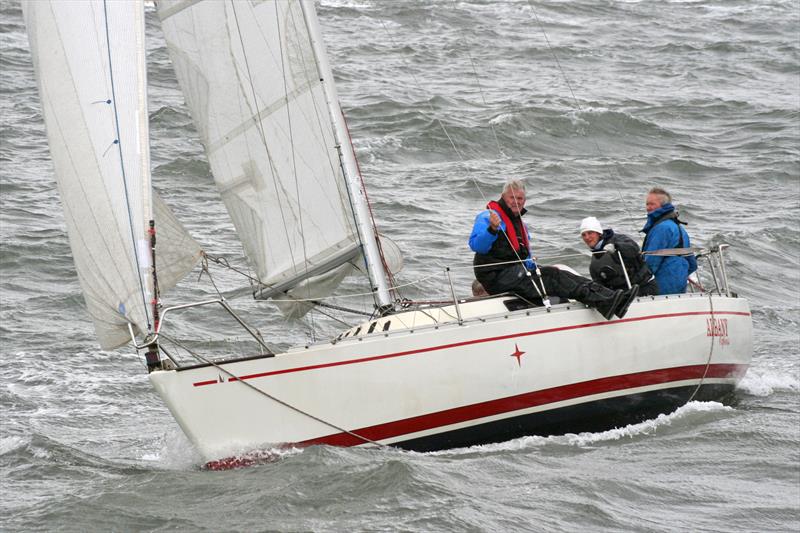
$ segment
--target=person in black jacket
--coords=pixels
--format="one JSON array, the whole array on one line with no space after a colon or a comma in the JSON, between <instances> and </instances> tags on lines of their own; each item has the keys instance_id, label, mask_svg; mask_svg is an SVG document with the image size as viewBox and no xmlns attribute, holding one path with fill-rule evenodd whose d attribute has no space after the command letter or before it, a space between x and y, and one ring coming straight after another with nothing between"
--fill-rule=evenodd
<instances>
[{"instance_id":1,"label":"person in black jacket","mask_svg":"<svg viewBox=\"0 0 800 533\"><path fill-rule=\"evenodd\" d=\"M660 294L658 284L642 255L639 247L633 239L623 234L616 233L611 229L603 229L597 218L593 217L587 217L582 220L580 227L580 235L584 242L592 251L592 257L590 265L590 275L593 280L611 289L628 289L628 279L631 285L639 285L639 295L655 295Z\"/></svg>"},{"instance_id":2,"label":"person in black jacket","mask_svg":"<svg viewBox=\"0 0 800 533\"><path fill-rule=\"evenodd\" d=\"M532 303L541 303L542 285L548 295L555 295L565 299L570 298L595 308L607 319L616 317L622 318L637 295L638 287L634 285L631 289L612 290L591 280L554 267L542 267L538 270L531 253L529 232L521 218L526 212L524 207L526 199L524 185L518 180L511 180L505 186L499 200L488 203L485 210L477 215L469 241L469 246L475 253L473 264L476 278L489 294L514 293ZM540 279L536 270L542 273Z\"/></svg>"}]
</instances>

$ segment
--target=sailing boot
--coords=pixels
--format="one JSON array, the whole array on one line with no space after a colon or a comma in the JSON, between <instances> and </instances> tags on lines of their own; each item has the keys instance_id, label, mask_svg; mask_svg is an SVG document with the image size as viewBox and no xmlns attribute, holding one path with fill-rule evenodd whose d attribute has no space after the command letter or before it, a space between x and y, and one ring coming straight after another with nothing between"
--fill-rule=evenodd
<instances>
[{"instance_id":1,"label":"sailing boot","mask_svg":"<svg viewBox=\"0 0 800 533\"><path fill-rule=\"evenodd\" d=\"M639 286L635 284L628 290L624 291L622 297L621 301L618 306L615 310L614 313L618 318L622 319L627 312L629 307L633 302L638 294Z\"/></svg>"},{"instance_id":2,"label":"sailing boot","mask_svg":"<svg viewBox=\"0 0 800 533\"><path fill-rule=\"evenodd\" d=\"M620 290L615 291L588 279L553 267L542 267L542 275L545 287L548 293L561 297L574 299L590 307L594 307L608 320L614 317L614 312L621 306L624 291Z\"/></svg>"},{"instance_id":3,"label":"sailing boot","mask_svg":"<svg viewBox=\"0 0 800 533\"><path fill-rule=\"evenodd\" d=\"M620 290L614 291L596 283L592 282L588 282L579 287L573 297L584 304L595 307L606 320L613 319L615 310L620 306L623 301L624 291Z\"/></svg>"},{"instance_id":4,"label":"sailing boot","mask_svg":"<svg viewBox=\"0 0 800 533\"><path fill-rule=\"evenodd\" d=\"M621 305L624 300L624 291L620 290L615 290L610 297L606 297L601 300L599 300L595 303L595 307L607 321L614 317L615 311Z\"/></svg>"}]
</instances>

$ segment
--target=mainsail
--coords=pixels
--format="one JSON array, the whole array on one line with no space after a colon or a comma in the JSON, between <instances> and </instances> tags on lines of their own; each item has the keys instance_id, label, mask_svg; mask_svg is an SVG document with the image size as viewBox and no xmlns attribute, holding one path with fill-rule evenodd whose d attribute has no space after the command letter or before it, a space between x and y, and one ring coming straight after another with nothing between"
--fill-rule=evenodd
<instances>
[{"instance_id":1,"label":"mainsail","mask_svg":"<svg viewBox=\"0 0 800 533\"><path fill-rule=\"evenodd\" d=\"M319 72L299 0L249 2L159 0L159 13L170 53L183 93L203 142L217 184L250 261L267 295L291 290L296 297L318 297L335 287L360 253L360 245ZM325 275L336 268L336 274Z\"/></svg>"},{"instance_id":2,"label":"mainsail","mask_svg":"<svg viewBox=\"0 0 800 533\"><path fill-rule=\"evenodd\" d=\"M117 2L85 1L67 2L30 1L23 5L50 148L74 261L88 310L93 320L99 342L106 350L130 342L129 323L142 334L154 328L151 309L153 296L148 223L154 217L157 225L163 221L165 230L157 249L170 250L159 261L161 289L173 286L199 259L199 248L161 201L157 201L154 215L151 188L144 35L143 1Z\"/></svg>"}]
</instances>

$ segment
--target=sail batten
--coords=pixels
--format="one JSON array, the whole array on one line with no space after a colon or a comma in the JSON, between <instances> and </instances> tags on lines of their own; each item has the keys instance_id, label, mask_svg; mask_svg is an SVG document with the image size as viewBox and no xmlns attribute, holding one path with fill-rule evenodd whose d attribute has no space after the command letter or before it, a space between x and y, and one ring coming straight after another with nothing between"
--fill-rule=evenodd
<instances>
[{"instance_id":1,"label":"sail batten","mask_svg":"<svg viewBox=\"0 0 800 533\"><path fill-rule=\"evenodd\" d=\"M234 127L232 130L221 135L219 141L205 148L209 154L215 152L224 147L227 143L240 135L250 128L258 128L259 123L279 111L285 112L285 107L288 102L294 101L307 92L312 89L312 85L309 83L297 88L290 93L287 98L283 98L270 104L263 108L256 114L242 123Z\"/></svg>"}]
</instances>

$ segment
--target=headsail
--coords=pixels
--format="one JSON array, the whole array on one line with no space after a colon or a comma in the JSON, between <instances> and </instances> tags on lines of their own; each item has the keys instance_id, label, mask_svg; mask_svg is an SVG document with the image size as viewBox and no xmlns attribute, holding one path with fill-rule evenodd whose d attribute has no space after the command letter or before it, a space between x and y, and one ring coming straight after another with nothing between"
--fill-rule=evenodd
<instances>
[{"instance_id":1,"label":"headsail","mask_svg":"<svg viewBox=\"0 0 800 533\"><path fill-rule=\"evenodd\" d=\"M329 286L331 277L322 275L358 257L360 249L349 198L315 58L299 1L291 0L253 2L161 0L158 4L162 25L177 76L208 155L212 172L250 261L261 282L267 286L265 294L285 291L318 276ZM320 292L303 283L317 298Z\"/></svg>"},{"instance_id":2,"label":"headsail","mask_svg":"<svg viewBox=\"0 0 800 533\"><path fill-rule=\"evenodd\" d=\"M162 199L159 194L153 191L153 208L155 224L157 235L156 256L159 286L162 293L173 286L182 279L194 268L201 256L201 247L187 231L169 207Z\"/></svg>"},{"instance_id":3,"label":"headsail","mask_svg":"<svg viewBox=\"0 0 800 533\"><path fill-rule=\"evenodd\" d=\"M142 333L152 329L151 303L152 297L151 265L147 225L152 217L144 36L143 2L105 2L84 0L72 2L32 1L23 5L50 148L74 260L88 310L93 320L99 342L105 348L113 348L129 342L128 323ZM169 241L182 241L181 251L173 254L160 281L162 288L171 286L184 275L186 267L197 254L197 243L181 236L182 228L175 230L174 217L162 211L155 216L169 222Z\"/></svg>"}]
</instances>

